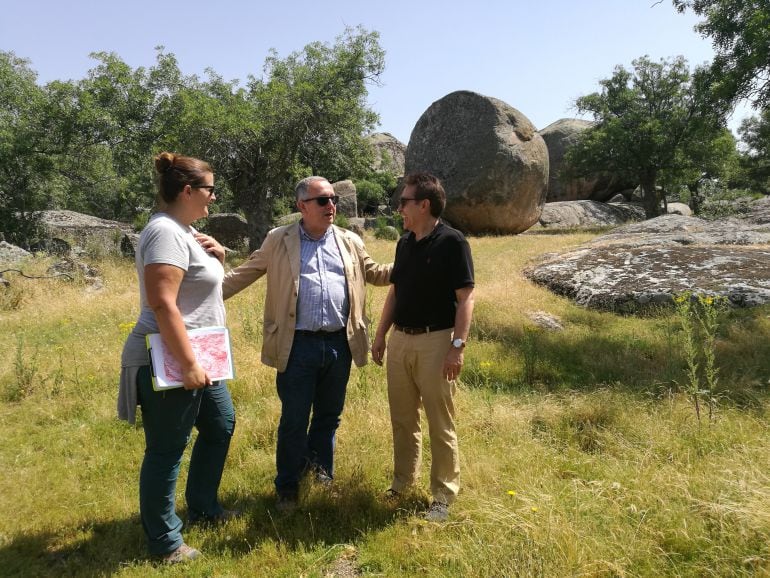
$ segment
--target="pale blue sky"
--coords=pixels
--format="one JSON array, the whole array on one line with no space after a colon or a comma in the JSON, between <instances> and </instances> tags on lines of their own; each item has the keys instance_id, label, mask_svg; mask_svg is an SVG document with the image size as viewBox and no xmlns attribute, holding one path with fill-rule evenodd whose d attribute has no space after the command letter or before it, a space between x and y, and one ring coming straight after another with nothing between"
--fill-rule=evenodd
<instances>
[{"instance_id":1,"label":"pale blue sky","mask_svg":"<svg viewBox=\"0 0 770 578\"><path fill-rule=\"evenodd\" d=\"M111 50L133 67L153 65L157 44L176 55L183 73L201 75L208 66L227 79L245 80L248 74L259 76L270 47L283 57L313 41L331 41L349 25L379 31L386 54L386 67L381 86L370 86L370 105L381 115L380 131L389 132L407 144L413 126L431 103L456 90L471 90L500 99L520 110L540 129L563 117L576 116L571 107L576 97L598 90L598 80L609 77L615 65L630 67L633 59L646 54L655 59L684 55L691 67L711 60L712 45L692 30L697 20L692 14L677 14L669 0L656 5L653 0L479 0L474 3L451 0L357 0L247 2L235 0L168 0L119 2L75 0L0 0L0 49L30 60L41 81L83 78L94 63L88 53ZM729 124L734 129L748 110L743 106Z\"/></svg>"}]
</instances>

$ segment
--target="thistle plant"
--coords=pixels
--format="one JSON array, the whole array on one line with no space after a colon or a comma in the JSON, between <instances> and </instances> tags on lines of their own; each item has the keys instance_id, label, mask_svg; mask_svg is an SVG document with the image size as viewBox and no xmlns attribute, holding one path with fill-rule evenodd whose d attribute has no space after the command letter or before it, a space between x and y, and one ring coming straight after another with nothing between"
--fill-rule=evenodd
<instances>
[{"instance_id":1,"label":"thistle plant","mask_svg":"<svg viewBox=\"0 0 770 578\"><path fill-rule=\"evenodd\" d=\"M717 390L719 369L716 364L716 336L719 324L719 315L726 305L726 299L719 297L696 295L691 292L685 292L674 299L678 318L682 329L682 338L686 367L686 383L685 388L693 404L699 423L701 419L701 407L703 401L706 405L710 422L714 420L718 401Z\"/></svg>"},{"instance_id":2,"label":"thistle plant","mask_svg":"<svg viewBox=\"0 0 770 578\"><path fill-rule=\"evenodd\" d=\"M529 324L525 324L523 328L522 338L520 344L520 350L523 361L523 375L525 383L529 386L533 385L537 376L538 354L540 335L542 331L539 327Z\"/></svg>"},{"instance_id":3,"label":"thistle plant","mask_svg":"<svg viewBox=\"0 0 770 578\"><path fill-rule=\"evenodd\" d=\"M4 397L7 401L16 402L20 401L32 394L35 389L41 381L41 369L38 349L34 349L29 355L25 351L25 341L23 336L18 336L17 341L17 346L13 364L13 369L14 379L5 385L4 392Z\"/></svg>"}]
</instances>

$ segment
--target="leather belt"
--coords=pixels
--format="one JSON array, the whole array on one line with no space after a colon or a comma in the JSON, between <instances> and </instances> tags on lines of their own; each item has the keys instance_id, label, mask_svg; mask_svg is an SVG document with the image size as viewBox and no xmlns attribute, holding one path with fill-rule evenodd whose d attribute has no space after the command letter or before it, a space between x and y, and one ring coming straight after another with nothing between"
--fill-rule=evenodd
<instances>
[{"instance_id":1,"label":"leather belt","mask_svg":"<svg viewBox=\"0 0 770 578\"><path fill-rule=\"evenodd\" d=\"M337 335L346 331L346 328L340 328L342 329L330 330L332 331L324 330L319 330L315 331L307 330L295 330L295 334L314 337L320 337L333 336Z\"/></svg>"},{"instance_id":2,"label":"leather belt","mask_svg":"<svg viewBox=\"0 0 770 578\"><path fill-rule=\"evenodd\" d=\"M447 329L451 329L451 326L433 325L429 326L413 327L407 327L394 324L394 329L402 332L409 335L415 335L424 334L432 332L445 330Z\"/></svg>"}]
</instances>

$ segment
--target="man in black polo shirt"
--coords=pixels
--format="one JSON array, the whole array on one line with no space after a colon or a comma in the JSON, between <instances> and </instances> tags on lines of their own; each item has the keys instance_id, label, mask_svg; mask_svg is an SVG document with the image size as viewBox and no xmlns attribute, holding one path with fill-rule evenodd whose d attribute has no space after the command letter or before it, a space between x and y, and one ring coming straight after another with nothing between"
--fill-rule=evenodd
<instances>
[{"instance_id":1,"label":"man in black polo shirt","mask_svg":"<svg viewBox=\"0 0 770 578\"><path fill-rule=\"evenodd\" d=\"M419 407L423 406L429 424L431 447L431 491L433 500L426 514L427 520L442 521L447 519L449 505L454 501L459 490L459 454L454 422L454 404L455 383L463 364L463 353L472 317L474 278L470 247L462 234L439 220L446 203L445 191L438 179L427 172L406 176L398 207L408 232L398 241L390 287L372 347L373 360L381 366L386 348L386 335L392 325L394 329L387 342L387 366L388 394L394 441L394 477L387 495L396 496L417 480L421 461L421 432Z\"/></svg>"}]
</instances>

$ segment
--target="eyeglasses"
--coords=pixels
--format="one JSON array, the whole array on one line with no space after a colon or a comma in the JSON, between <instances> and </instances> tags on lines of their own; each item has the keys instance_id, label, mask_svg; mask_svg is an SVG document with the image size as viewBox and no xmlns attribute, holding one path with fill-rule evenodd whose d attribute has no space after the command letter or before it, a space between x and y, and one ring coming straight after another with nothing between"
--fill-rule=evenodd
<instances>
[{"instance_id":1,"label":"eyeglasses","mask_svg":"<svg viewBox=\"0 0 770 578\"><path fill-rule=\"evenodd\" d=\"M402 197L400 198L399 199L399 205L401 208L405 207L408 201L414 201L418 202L426 199L414 198L406 197Z\"/></svg>"},{"instance_id":2,"label":"eyeglasses","mask_svg":"<svg viewBox=\"0 0 770 578\"><path fill-rule=\"evenodd\" d=\"M321 196L305 199L301 199L305 202L316 201L319 206L326 206L330 201L335 207L339 200L340 196L334 195L336 196Z\"/></svg>"},{"instance_id":3,"label":"eyeglasses","mask_svg":"<svg viewBox=\"0 0 770 578\"><path fill-rule=\"evenodd\" d=\"M208 192L209 197L214 196L216 187L213 185L197 185L195 188L207 190Z\"/></svg>"}]
</instances>

